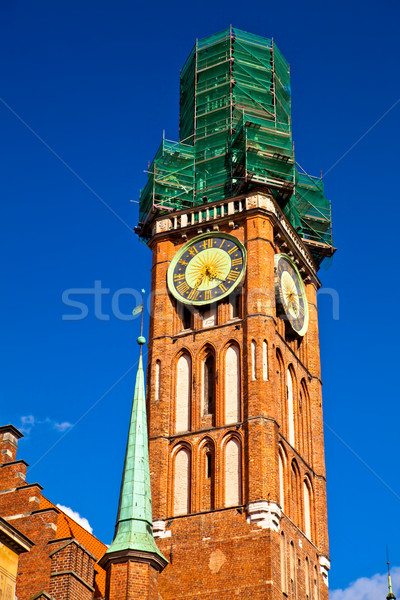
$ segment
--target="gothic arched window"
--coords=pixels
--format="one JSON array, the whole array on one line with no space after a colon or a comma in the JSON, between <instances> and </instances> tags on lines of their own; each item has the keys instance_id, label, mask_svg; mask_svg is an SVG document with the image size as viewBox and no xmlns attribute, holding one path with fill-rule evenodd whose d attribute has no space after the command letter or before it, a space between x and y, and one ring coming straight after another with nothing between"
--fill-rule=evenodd
<instances>
[{"instance_id":1,"label":"gothic arched window","mask_svg":"<svg viewBox=\"0 0 400 600\"><path fill-rule=\"evenodd\" d=\"M241 486L242 472L241 445L240 441L233 437L226 443L225 450L225 506L235 506L242 503L242 484Z\"/></svg>"},{"instance_id":2,"label":"gothic arched window","mask_svg":"<svg viewBox=\"0 0 400 600\"><path fill-rule=\"evenodd\" d=\"M186 353L181 355L177 363L176 396L175 432L181 432L187 431L190 429L191 397L191 357Z\"/></svg>"},{"instance_id":3,"label":"gothic arched window","mask_svg":"<svg viewBox=\"0 0 400 600\"><path fill-rule=\"evenodd\" d=\"M225 360L225 424L240 422L240 356L238 347L235 345L230 345L226 351Z\"/></svg>"},{"instance_id":4,"label":"gothic arched window","mask_svg":"<svg viewBox=\"0 0 400 600\"><path fill-rule=\"evenodd\" d=\"M175 454L174 465L174 492L173 513L175 516L180 515L189 514L191 506L191 492L190 488L191 470L191 454L188 448L183 447Z\"/></svg>"}]
</instances>

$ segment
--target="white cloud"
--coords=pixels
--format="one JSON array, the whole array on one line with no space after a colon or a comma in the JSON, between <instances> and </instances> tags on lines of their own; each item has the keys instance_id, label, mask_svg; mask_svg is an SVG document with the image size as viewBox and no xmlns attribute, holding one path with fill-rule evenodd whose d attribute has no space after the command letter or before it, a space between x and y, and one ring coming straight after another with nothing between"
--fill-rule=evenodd
<instances>
[{"instance_id":1,"label":"white cloud","mask_svg":"<svg viewBox=\"0 0 400 600\"><path fill-rule=\"evenodd\" d=\"M32 428L35 424L35 419L33 415L27 415L21 417L21 425L19 429L23 433L29 434Z\"/></svg>"},{"instance_id":2,"label":"white cloud","mask_svg":"<svg viewBox=\"0 0 400 600\"><path fill-rule=\"evenodd\" d=\"M63 433L67 430L74 426L68 421L56 422L52 419L48 417L41 419L36 418L34 415L27 415L20 418L21 424L19 427L20 431L26 435L29 435L33 427L42 426L46 426L51 428L61 433Z\"/></svg>"},{"instance_id":3,"label":"white cloud","mask_svg":"<svg viewBox=\"0 0 400 600\"><path fill-rule=\"evenodd\" d=\"M387 574L376 574L369 578L363 577L351 583L347 588L343 589L331 590L329 596L330 600L376 600L380 598L384 599L388 593L388 587ZM391 571L393 590L394 594L398 596L400 589L400 567L394 567Z\"/></svg>"},{"instance_id":4,"label":"white cloud","mask_svg":"<svg viewBox=\"0 0 400 600\"><path fill-rule=\"evenodd\" d=\"M65 513L73 519L80 525L90 533L94 532L93 531L93 530L89 523L87 519L83 517L81 517L79 513L75 511L68 507L58 504L56 506Z\"/></svg>"},{"instance_id":5,"label":"white cloud","mask_svg":"<svg viewBox=\"0 0 400 600\"><path fill-rule=\"evenodd\" d=\"M65 431L73 426L72 424L66 421L67 422L55 423L54 424L53 428L60 432L64 432Z\"/></svg>"}]
</instances>

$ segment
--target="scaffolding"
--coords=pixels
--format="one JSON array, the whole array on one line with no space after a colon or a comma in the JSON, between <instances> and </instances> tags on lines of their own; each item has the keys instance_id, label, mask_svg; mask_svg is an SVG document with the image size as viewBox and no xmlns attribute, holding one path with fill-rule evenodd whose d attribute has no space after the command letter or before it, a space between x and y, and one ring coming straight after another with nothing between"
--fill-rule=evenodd
<instances>
[{"instance_id":1,"label":"scaffolding","mask_svg":"<svg viewBox=\"0 0 400 600\"><path fill-rule=\"evenodd\" d=\"M330 221L330 205L324 194L322 181L297 171L292 141L290 71L288 64L272 40L231 28L197 41L181 71L180 82L180 98L179 143L163 141L149 170L149 179L140 196L140 222L146 223L151 215L172 209L177 210L238 195L256 187L268 190L279 204L292 224L310 247L317 262L333 251Z\"/></svg>"}]
</instances>

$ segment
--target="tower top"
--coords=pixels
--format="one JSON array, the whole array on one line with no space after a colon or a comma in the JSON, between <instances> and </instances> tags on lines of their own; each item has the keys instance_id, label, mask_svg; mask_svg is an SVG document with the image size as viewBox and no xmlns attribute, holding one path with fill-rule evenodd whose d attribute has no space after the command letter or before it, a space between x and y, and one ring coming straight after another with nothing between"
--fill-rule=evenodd
<instances>
[{"instance_id":1,"label":"tower top","mask_svg":"<svg viewBox=\"0 0 400 600\"><path fill-rule=\"evenodd\" d=\"M114 557L120 558L125 556L145 562L152 563L157 570L162 570L168 562L158 549L153 536L151 496L146 409L146 403L142 354L140 350L129 432L123 471L117 520L114 538L101 562L105 564ZM137 341L141 351L146 338L140 336Z\"/></svg>"},{"instance_id":2,"label":"tower top","mask_svg":"<svg viewBox=\"0 0 400 600\"><path fill-rule=\"evenodd\" d=\"M143 239L148 240L152 237L151 224L159 214L184 210L238 196L252 190L262 190L271 194L288 220L313 255L316 265L334 252L331 229L331 216L330 203L325 196L322 178L312 177L296 166L292 136L290 67L273 40L231 27L196 42L180 73L180 98L179 143L163 139L148 171L148 180L140 195L139 225L136 230Z\"/></svg>"}]
</instances>

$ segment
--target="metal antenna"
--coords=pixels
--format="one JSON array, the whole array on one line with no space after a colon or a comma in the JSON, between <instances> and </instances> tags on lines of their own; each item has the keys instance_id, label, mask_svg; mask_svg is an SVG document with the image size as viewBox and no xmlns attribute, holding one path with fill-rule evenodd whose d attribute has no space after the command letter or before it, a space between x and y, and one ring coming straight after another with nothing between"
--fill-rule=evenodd
<instances>
[{"instance_id":1,"label":"metal antenna","mask_svg":"<svg viewBox=\"0 0 400 600\"><path fill-rule=\"evenodd\" d=\"M389 557L388 546L386 547L387 553L387 558L388 578L388 586L389 592L387 596L386 597L387 600L396 600L396 597L393 592L392 587L390 571L390 566Z\"/></svg>"}]
</instances>

